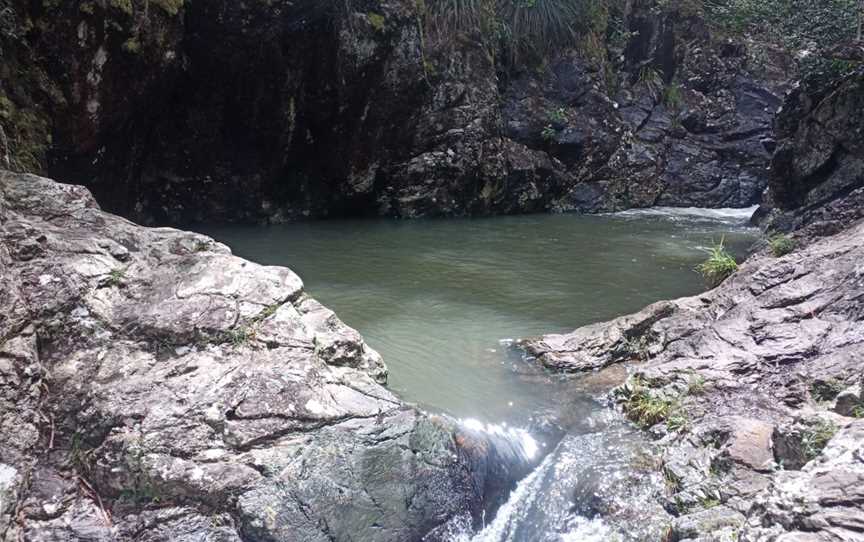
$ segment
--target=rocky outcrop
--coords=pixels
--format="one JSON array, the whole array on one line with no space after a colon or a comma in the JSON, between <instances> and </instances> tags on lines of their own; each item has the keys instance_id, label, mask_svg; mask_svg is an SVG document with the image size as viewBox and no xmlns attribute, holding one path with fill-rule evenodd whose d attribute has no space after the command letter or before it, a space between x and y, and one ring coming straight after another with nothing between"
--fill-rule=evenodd
<instances>
[{"instance_id":1,"label":"rocky outcrop","mask_svg":"<svg viewBox=\"0 0 864 542\"><path fill-rule=\"evenodd\" d=\"M381 385L387 374L380 357L351 329L304 292L301 280L287 268L261 266L236 257L224 246L204 236L170 229L147 229L101 211L86 188L0 171L0 474L0 539L33 541L78 540L449 540L454 532L469 532L492 514L514 484L533 464L519 443L460 427L446 419L425 415L405 405Z\"/></svg>"},{"instance_id":2,"label":"rocky outcrop","mask_svg":"<svg viewBox=\"0 0 864 542\"><path fill-rule=\"evenodd\" d=\"M864 68L845 77L825 82L817 78L803 81L790 93L777 119L778 149L772 161L772 174L768 199L760 211L760 218L767 228L788 231L810 226L824 235L839 231L863 215L859 190L864 182L864 140L861 133L864 112Z\"/></svg>"},{"instance_id":3,"label":"rocky outcrop","mask_svg":"<svg viewBox=\"0 0 864 542\"><path fill-rule=\"evenodd\" d=\"M775 206L761 212L770 225L787 229L797 249L778 258L763 246L732 277L704 295L655 304L634 315L570 332L525 341L525 350L548 368L574 372L601 368L614 363L627 363L632 377L612 395L622 410L659 440L668 487L666 507L678 516L671 531L674 540L824 541L861 539L864 505L858 488L864 479L862 424L861 380L864 375L864 295L862 198L864 194L864 141L860 130L861 72L816 91L802 87L791 94L779 116L778 142L769 201Z\"/></svg>"},{"instance_id":4,"label":"rocky outcrop","mask_svg":"<svg viewBox=\"0 0 864 542\"><path fill-rule=\"evenodd\" d=\"M759 201L773 144L769 128L786 75L784 57L765 47L715 39L701 18L649 0L629 1L614 32L600 27L577 47L558 48L539 66L496 61L495 41L478 30L441 28L433 12L410 0L230 2L153 1L50 3L3 0L0 123L10 135L3 151L19 169L41 169L89 186L105 208L150 223L228 220L271 220L348 215L433 216L575 210L589 212L655 205L744 206Z\"/></svg>"}]
</instances>

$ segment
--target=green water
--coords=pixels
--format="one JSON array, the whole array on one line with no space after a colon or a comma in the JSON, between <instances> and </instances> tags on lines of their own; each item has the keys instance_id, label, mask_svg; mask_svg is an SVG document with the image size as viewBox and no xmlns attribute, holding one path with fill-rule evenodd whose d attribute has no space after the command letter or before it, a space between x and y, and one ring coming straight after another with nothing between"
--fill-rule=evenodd
<instances>
[{"instance_id":1,"label":"green water","mask_svg":"<svg viewBox=\"0 0 864 542\"><path fill-rule=\"evenodd\" d=\"M417 221L364 220L313 222L263 228L245 227L212 228L204 231L227 244L240 256L268 265L289 266L303 278L309 292L363 334L369 344L381 353L390 369L390 387L411 403L464 418L521 423L534 414L565 410L578 413L592 411L590 393L572 393L579 382L546 374L508 349L506 340L546 333L561 332L637 310L654 301L697 293L705 288L702 279L692 270L704 257L703 248L722 239L741 257L754 240L755 232L745 226L747 213L659 211L602 216L546 215L476 219Z\"/></svg>"}]
</instances>

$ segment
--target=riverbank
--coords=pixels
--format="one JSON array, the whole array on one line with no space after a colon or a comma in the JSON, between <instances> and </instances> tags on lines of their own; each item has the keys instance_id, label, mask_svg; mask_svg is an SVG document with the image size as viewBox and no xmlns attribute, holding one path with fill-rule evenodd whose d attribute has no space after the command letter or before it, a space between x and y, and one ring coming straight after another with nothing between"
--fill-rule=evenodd
<instances>
[{"instance_id":1,"label":"riverbank","mask_svg":"<svg viewBox=\"0 0 864 542\"><path fill-rule=\"evenodd\" d=\"M857 540L864 517L862 445L864 335L861 324L864 313L863 245L864 149L861 133L862 74L856 74L825 86L802 87L788 98L778 120L782 127L769 200L774 206L758 214L771 227L786 230L783 245L765 246L719 287L700 296L658 303L636 314L562 334L527 340L522 346L544 366L577 373L623 362L631 375L626 384L613 391L612 398L629 417L652 435L663 450L661 470L669 483L663 502L677 518L670 533L673 540Z\"/></svg>"}]
</instances>

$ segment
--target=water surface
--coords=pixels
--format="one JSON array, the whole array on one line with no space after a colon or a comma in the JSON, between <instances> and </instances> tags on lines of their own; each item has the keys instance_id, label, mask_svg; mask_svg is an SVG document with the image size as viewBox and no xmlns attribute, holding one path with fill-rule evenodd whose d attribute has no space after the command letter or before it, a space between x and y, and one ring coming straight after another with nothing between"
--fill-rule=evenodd
<instances>
[{"instance_id":1,"label":"water surface","mask_svg":"<svg viewBox=\"0 0 864 542\"><path fill-rule=\"evenodd\" d=\"M304 279L308 292L337 313L349 325L359 330L370 345L379 351L390 368L390 386L406 400L431 410L484 421L523 424L531 414L566 411L572 413L575 424L592 422L586 415L596 409L590 393L574 393L573 382L543 373L507 349L509 339L558 332L632 312L654 301L699 293L706 286L693 269L705 257L704 248L722 240L741 257L754 239L755 231L746 227L748 211L659 210L600 216L555 215L416 221L374 220L337 220L266 227L221 227L205 231L231 247L236 254L263 264L289 266Z\"/></svg>"}]
</instances>

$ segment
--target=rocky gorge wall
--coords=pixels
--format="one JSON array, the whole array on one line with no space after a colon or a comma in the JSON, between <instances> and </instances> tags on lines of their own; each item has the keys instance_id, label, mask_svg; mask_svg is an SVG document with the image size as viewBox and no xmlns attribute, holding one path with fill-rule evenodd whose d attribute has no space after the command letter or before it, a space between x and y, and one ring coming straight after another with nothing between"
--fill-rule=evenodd
<instances>
[{"instance_id":1,"label":"rocky gorge wall","mask_svg":"<svg viewBox=\"0 0 864 542\"><path fill-rule=\"evenodd\" d=\"M758 202L767 179L767 165L774 147L771 123L791 68L785 55L764 45L716 36L698 16L643 0L626 1L617 38L608 33L551 54L540 63L508 66L489 51L488 38L468 30L439 31L428 9L407 0L231 2L129 1L30 2L5 0L0 122L7 137L4 152L12 168L38 170L88 186L107 209L150 223L235 220L253 221L332 216L377 215L408 217L576 210L591 212L657 205L744 206Z\"/></svg>"},{"instance_id":2,"label":"rocky gorge wall","mask_svg":"<svg viewBox=\"0 0 864 542\"><path fill-rule=\"evenodd\" d=\"M864 70L828 83L804 82L788 96L778 116L778 149L773 159L769 198L758 216L772 233L785 230L796 247L788 254L774 255L766 243L718 288L699 296L657 303L638 313L562 334L525 341L524 348L542 364L557 371L581 372L623 362L630 371L630 380L610 397L664 447L662 469L668 488L661 501L675 517L669 532L670 540L815 541L860 540L864 521L864 420L864 267L864 137L861 130Z\"/></svg>"}]
</instances>

